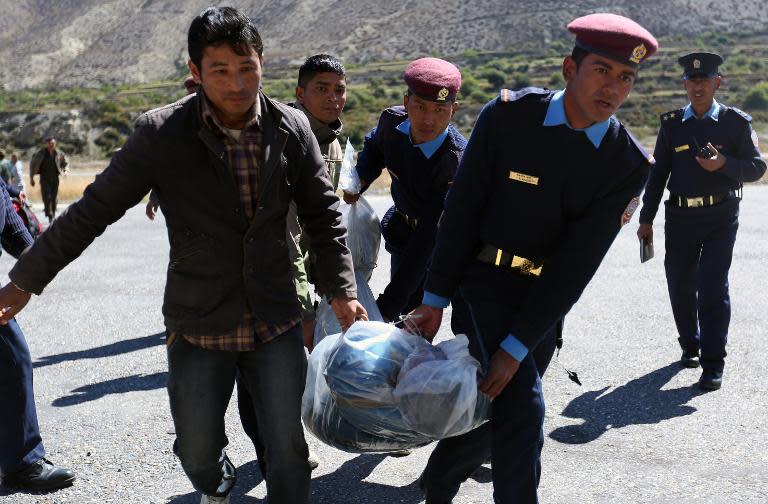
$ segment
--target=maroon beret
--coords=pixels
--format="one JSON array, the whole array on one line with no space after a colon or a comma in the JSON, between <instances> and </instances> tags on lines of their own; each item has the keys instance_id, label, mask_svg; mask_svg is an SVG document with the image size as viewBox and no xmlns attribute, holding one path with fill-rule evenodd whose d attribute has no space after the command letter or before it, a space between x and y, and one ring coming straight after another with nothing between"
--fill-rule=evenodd
<instances>
[{"instance_id":1,"label":"maroon beret","mask_svg":"<svg viewBox=\"0 0 768 504\"><path fill-rule=\"evenodd\" d=\"M637 66L656 52L658 48L658 42L651 33L631 19L619 15L607 13L599 13L580 17L574 20L567 26L568 30L576 35L576 46L590 52L604 56L633 67Z\"/></svg>"},{"instance_id":2,"label":"maroon beret","mask_svg":"<svg viewBox=\"0 0 768 504\"><path fill-rule=\"evenodd\" d=\"M461 75L459 69L450 62L436 58L428 57L415 60L409 64L404 73L404 80L410 92L424 99L437 102L454 102L461 85Z\"/></svg>"}]
</instances>

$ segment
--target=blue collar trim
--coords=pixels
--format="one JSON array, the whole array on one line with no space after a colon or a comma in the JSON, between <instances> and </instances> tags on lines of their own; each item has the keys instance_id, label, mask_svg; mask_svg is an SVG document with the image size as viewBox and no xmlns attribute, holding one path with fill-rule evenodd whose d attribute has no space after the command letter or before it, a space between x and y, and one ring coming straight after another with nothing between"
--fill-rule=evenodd
<instances>
[{"instance_id":1,"label":"blue collar trim","mask_svg":"<svg viewBox=\"0 0 768 504\"><path fill-rule=\"evenodd\" d=\"M713 104L709 109L700 119L710 118L717 123L719 118L719 113L721 108L720 104L715 100L713 100ZM696 117L693 109L690 103L684 108L683 122L693 117Z\"/></svg>"},{"instance_id":2,"label":"blue collar trim","mask_svg":"<svg viewBox=\"0 0 768 504\"><path fill-rule=\"evenodd\" d=\"M448 135L448 128L447 128L433 140L419 144L413 144L413 140L411 139L410 132L411 124L408 118L395 127L398 131L408 136L411 142L414 146L419 148L427 159L431 158L444 142Z\"/></svg>"},{"instance_id":3,"label":"blue collar trim","mask_svg":"<svg viewBox=\"0 0 768 504\"><path fill-rule=\"evenodd\" d=\"M610 127L611 123L614 119L614 115L602 122L594 124L586 128L580 129L572 128L568 122L565 112L564 101L565 91L562 90L555 93L551 99L547 111L543 126L558 126L563 124L576 131L583 131L595 148L599 148L602 141Z\"/></svg>"}]
</instances>

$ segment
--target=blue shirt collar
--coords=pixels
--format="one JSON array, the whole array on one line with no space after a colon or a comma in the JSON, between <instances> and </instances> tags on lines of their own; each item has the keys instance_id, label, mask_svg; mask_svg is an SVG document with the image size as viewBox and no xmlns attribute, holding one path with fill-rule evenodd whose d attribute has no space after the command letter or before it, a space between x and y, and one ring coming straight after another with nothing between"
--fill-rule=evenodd
<instances>
[{"instance_id":1,"label":"blue shirt collar","mask_svg":"<svg viewBox=\"0 0 768 504\"><path fill-rule=\"evenodd\" d=\"M448 136L448 128L447 128L433 140L419 144L413 144L410 134L410 130L411 124L409 118L397 125L395 129L408 136L414 146L419 148L427 159L431 158Z\"/></svg>"},{"instance_id":2,"label":"blue shirt collar","mask_svg":"<svg viewBox=\"0 0 768 504\"><path fill-rule=\"evenodd\" d=\"M555 93L551 99L547 111L543 126L557 126L565 124L570 128L576 131L583 131L595 148L599 148L602 141L610 126L612 120L614 120L614 115L602 122L594 124L586 128L580 129L572 128L568 122L565 112L564 101L565 91L562 90Z\"/></svg>"},{"instance_id":3,"label":"blue shirt collar","mask_svg":"<svg viewBox=\"0 0 768 504\"><path fill-rule=\"evenodd\" d=\"M715 100L713 100L713 103L709 110L707 111L701 119L708 118L712 119L713 121L717 122L719 118L720 107L719 103ZM693 117L696 117L693 109L690 103L685 107L682 121L685 121Z\"/></svg>"}]
</instances>

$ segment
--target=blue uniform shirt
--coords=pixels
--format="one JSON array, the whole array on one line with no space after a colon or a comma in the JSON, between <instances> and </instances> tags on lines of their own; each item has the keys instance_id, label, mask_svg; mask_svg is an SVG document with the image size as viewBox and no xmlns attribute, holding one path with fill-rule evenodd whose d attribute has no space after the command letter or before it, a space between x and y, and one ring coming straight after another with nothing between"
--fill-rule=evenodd
<instances>
[{"instance_id":1,"label":"blue uniform shirt","mask_svg":"<svg viewBox=\"0 0 768 504\"><path fill-rule=\"evenodd\" d=\"M581 129L572 128L568 122L566 117L564 103L565 91L558 91L553 96L548 106L546 115L543 124L545 126L553 126L566 125L577 131L583 131L595 148L599 148L602 141L610 126L611 122L616 119L613 116L605 121L591 125L587 128Z\"/></svg>"},{"instance_id":2,"label":"blue uniform shirt","mask_svg":"<svg viewBox=\"0 0 768 504\"><path fill-rule=\"evenodd\" d=\"M16 212L9 195L9 190L13 193L14 197L18 197L18 190L8 186L0 179L0 241L2 244L2 248L9 252L12 256L18 258L25 249L33 243L33 240L23 221Z\"/></svg>"},{"instance_id":3,"label":"blue uniform shirt","mask_svg":"<svg viewBox=\"0 0 768 504\"><path fill-rule=\"evenodd\" d=\"M435 140L416 145L411 142L410 127L406 110L401 105L387 109L383 112L376 127L366 135L363 148L358 157L356 168L358 174L365 184L363 191L387 168L392 180L391 193L394 203L382 220L382 231L387 251L402 256L402 263L383 292L376 301L383 316L391 320L400 314L412 295L420 289L432 250L438 221L442 212L445 196L453 179L467 141L452 124ZM411 225L403 219L403 214L412 220Z\"/></svg>"},{"instance_id":4,"label":"blue uniform shirt","mask_svg":"<svg viewBox=\"0 0 768 504\"><path fill-rule=\"evenodd\" d=\"M743 183L760 179L766 171L766 166L757 147L757 137L751 126L751 117L742 111L713 101L712 107L700 118L696 117L690 104L684 108L662 114L654 155L656 162L646 187L639 219L641 223L653 223L666 186L672 194L687 197L696 197L716 195L739 189ZM726 164L717 172L708 172L698 164L693 153L693 138L702 146L712 143L726 158Z\"/></svg>"},{"instance_id":5,"label":"blue uniform shirt","mask_svg":"<svg viewBox=\"0 0 768 504\"><path fill-rule=\"evenodd\" d=\"M478 119L446 202L425 287L424 303L444 307L460 286L471 279L485 288L483 296L497 299L515 316L500 347L520 361L570 309L582 293L623 224L627 222L632 203L639 195L648 175L649 157L617 119L609 119L590 131L573 129L563 120L554 122L551 110L562 107L562 94L535 88L528 88L513 92L506 92L485 106ZM486 244L522 257L544 261L540 277L524 276L476 260L477 251Z\"/></svg>"}]
</instances>

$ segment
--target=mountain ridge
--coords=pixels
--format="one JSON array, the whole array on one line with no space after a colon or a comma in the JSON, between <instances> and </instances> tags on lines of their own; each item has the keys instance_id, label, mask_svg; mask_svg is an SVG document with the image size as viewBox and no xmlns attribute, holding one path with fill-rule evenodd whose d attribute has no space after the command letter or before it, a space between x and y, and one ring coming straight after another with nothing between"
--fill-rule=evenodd
<instances>
[{"instance_id":1,"label":"mountain ridge","mask_svg":"<svg viewBox=\"0 0 768 504\"><path fill-rule=\"evenodd\" d=\"M430 55L453 55L468 50L512 51L519 44L543 44L572 40L564 27L572 18L594 12L613 12L634 18L658 37L679 34L695 35L703 31L746 32L762 30L768 21L768 11L756 0L697 1L693 0L653 0L642 3L619 0L604 2L581 0L543 2L491 0L466 1L452 0L393 0L387 3L370 0L282 0L236 1L226 3L242 9L254 19L264 39L267 67L295 64L311 54L328 51L353 64ZM106 84L144 83L185 74L187 27L194 16L209 4L209 0L60 0L53 9L49 0L0 0L4 14L0 19L0 58L8 71L0 73L0 86L8 91L34 87L91 87Z\"/></svg>"}]
</instances>

